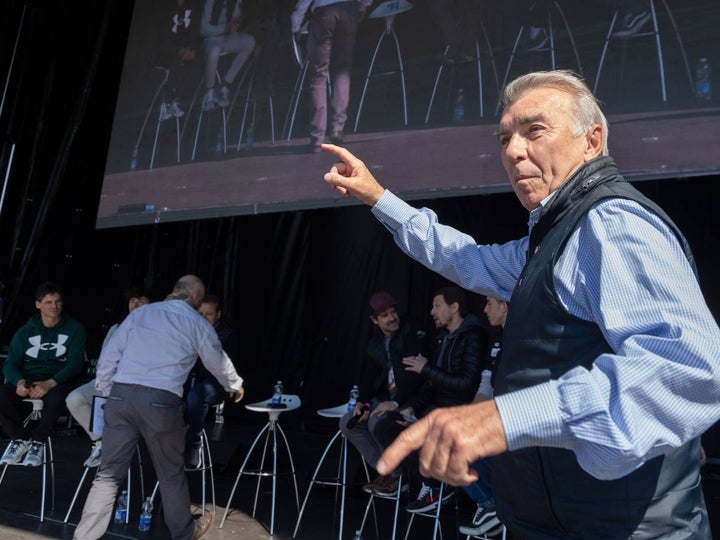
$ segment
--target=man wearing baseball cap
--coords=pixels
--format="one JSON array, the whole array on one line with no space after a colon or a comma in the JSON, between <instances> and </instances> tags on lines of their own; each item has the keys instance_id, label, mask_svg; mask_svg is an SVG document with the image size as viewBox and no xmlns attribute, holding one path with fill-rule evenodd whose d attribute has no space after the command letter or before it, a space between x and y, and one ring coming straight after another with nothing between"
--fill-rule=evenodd
<instances>
[{"instance_id":1,"label":"man wearing baseball cap","mask_svg":"<svg viewBox=\"0 0 720 540\"><path fill-rule=\"evenodd\" d=\"M426 351L425 333L418 324L408 319L405 323L401 323L396 300L388 291L377 291L370 296L369 303L371 309L370 318L373 328L366 350L366 369L372 372L372 391L361 397L354 411L348 412L339 422L340 428L348 439L358 450L368 464L374 468L383 449L373 437L372 432L375 424L386 412L396 410L407 398L415 393L424 379L421 375L405 370L402 361L403 357L418 355ZM365 491L381 496L393 495L397 490L399 471L389 475L376 477L374 481L362 486ZM364 407L366 402L370 404L369 408Z\"/></svg>"}]
</instances>

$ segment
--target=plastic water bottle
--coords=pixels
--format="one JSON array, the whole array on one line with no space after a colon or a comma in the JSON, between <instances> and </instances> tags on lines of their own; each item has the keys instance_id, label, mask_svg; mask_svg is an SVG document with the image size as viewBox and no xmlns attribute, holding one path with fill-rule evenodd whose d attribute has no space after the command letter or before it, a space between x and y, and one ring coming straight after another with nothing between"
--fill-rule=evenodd
<instances>
[{"instance_id":1,"label":"plastic water bottle","mask_svg":"<svg viewBox=\"0 0 720 540\"><path fill-rule=\"evenodd\" d=\"M248 129L246 139L246 150L252 150L253 146L254 138L254 124L250 122Z\"/></svg>"},{"instance_id":2,"label":"plastic water bottle","mask_svg":"<svg viewBox=\"0 0 720 540\"><path fill-rule=\"evenodd\" d=\"M138 149L137 147L133 150L130 163L130 170L133 171L137 169Z\"/></svg>"},{"instance_id":3,"label":"plastic water bottle","mask_svg":"<svg viewBox=\"0 0 720 540\"><path fill-rule=\"evenodd\" d=\"M117 504L115 512L114 519L115 523L120 524L126 523L127 517L127 513L128 497L127 490L123 490L117 500Z\"/></svg>"},{"instance_id":4,"label":"plastic water bottle","mask_svg":"<svg viewBox=\"0 0 720 540\"><path fill-rule=\"evenodd\" d=\"M701 57L698 62L695 69L695 97L702 100L711 100L711 69L707 57Z\"/></svg>"},{"instance_id":5,"label":"plastic water bottle","mask_svg":"<svg viewBox=\"0 0 720 540\"><path fill-rule=\"evenodd\" d=\"M460 124L464 123L464 92L462 88L458 88L455 100L453 114L453 122L456 124Z\"/></svg>"},{"instance_id":6,"label":"plastic water bottle","mask_svg":"<svg viewBox=\"0 0 720 540\"><path fill-rule=\"evenodd\" d=\"M283 390L283 385L282 381L278 380L274 387L274 392L271 401L271 406L276 407L280 405L282 400Z\"/></svg>"},{"instance_id":7,"label":"plastic water bottle","mask_svg":"<svg viewBox=\"0 0 720 540\"><path fill-rule=\"evenodd\" d=\"M141 512L139 519L139 531L148 531L151 525L152 515L153 506L151 497L147 497L145 501L143 502Z\"/></svg>"},{"instance_id":8,"label":"plastic water bottle","mask_svg":"<svg viewBox=\"0 0 720 540\"><path fill-rule=\"evenodd\" d=\"M221 128L218 128L216 133L215 150L216 153L223 153L225 149L224 148L224 139L223 132Z\"/></svg>"},{"instance_id":9,"label":"plastic water bottle","mask_svg":"<svg viewBox=\"0 0 720 540\"><path fill-rule=\"evenodd\" d=\"M357 403L359 396L359 390L358 385L353 385L353 386L349 394L349 398L347 404L347 411L353 411Z\"/></svg>"},{"instance_id":10,"label":"plastic water bottle","mask_svg":"<svg viewBox=\"0 0 720 540\"><path fill-rule=\"evenodd\" d=\"M352 540L363 540L361 532L361 530L356 530Z\"/></svg>"}]
</instances>

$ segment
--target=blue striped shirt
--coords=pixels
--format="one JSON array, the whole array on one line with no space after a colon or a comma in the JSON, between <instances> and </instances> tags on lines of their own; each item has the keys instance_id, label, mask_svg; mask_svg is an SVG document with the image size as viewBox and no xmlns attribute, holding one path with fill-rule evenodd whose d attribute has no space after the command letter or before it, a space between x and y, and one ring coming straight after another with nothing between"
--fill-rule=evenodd
<instances>
[{"instance_id":1,"label":"blue striped shirt","mask_svg":"<svg viewBox=\"0 0 720 540\"><path fill-rule=\"evenodd\" d=\"M561 301L570 314L597 324L614 353L598 356L592 369L573 368L558 379L495 398L510 451L531 446L561 447L573 450L581 467L599 479L621 478L647 461L704 433L720 416L720 330L706 304L697 281L675 235L660 218L633 201L614 199L598 202L578 224L554 269L555 286ZM387 190L371 211L391 231L397 245L412 258L468 290L509 300L526 259L528 236L504 244L478 245L470 236L438 223L436 214L427 208L415 209ZM541 207L530 213L530 230L539 217Z\"/></svg>"}]
</instances>

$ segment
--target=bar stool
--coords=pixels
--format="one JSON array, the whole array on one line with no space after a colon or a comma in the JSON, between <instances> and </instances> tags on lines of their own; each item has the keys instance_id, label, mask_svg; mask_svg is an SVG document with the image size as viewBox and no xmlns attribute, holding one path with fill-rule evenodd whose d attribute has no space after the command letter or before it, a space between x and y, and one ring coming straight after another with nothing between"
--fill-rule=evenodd
<instances>
[{"instance_id":1,"label":"bar stool","mask_svg":"<svg viewBox=\"0 0 720 540\"><path fill-rule=\"evenodd\" d=\"M479 39L475 40L475 54L473 59L476 63L477 67L479 112L481 118L484 117L483 79ZM425 124L428 124L440 80L448 59L448 54L450 50L450 44L445 47L442 60L438 68L425 119ZM484 41L484 45L489 54L491 65L495 80L495 86L496 94L499 92L498 85L499 80L492 50L484 23L480 22L480 28ZM455 77L454 76L455 65L451 66L451 78Z\"/></svg>"},{"instance_id":2,"label":"bar stool","mask_svg":"<svg viewBox=\"0 0 720 540\"><path fill-rule=\"evenodd\" d=\"M358 107L354 128L354 132L357 132L359 120L360 118L368 84L372 74L376 58L385 37L389 35L393 37L397 56L402 89L404 126L408 126L407 107L407 101L403 62L399 41L394 28L394 19L399 14L410 10L415 6L406 0L388 0L383 2L368 15L367 19L378 18L385 18L385 28L378 40L371 60Z\"/></svg>"},{"instance_id":3,"label":"bar stool","mask_svg":"<svg viewBox=\"0 0 720 540\"><path fill-rule=\"evenodd\" d=\"M281 408L273 407L270 399L264 401L246 405L247 409L256 412L263 412L268 414L268 421L258 434L249 449L238 473L226 505L224 515L218 528L222 528L227 517L233 497L240 479L244 474L258 477L253 507L252 517L255 518L261 479L269 475L272 479L272 495L271 518L269 531L270 535L274 535L274 528L276 497L276 487L278 472L277 466L278 450L278 444L277 434L280 433L290 462L291 472L295 490L296 506L299 512L299 493L290 446L283 430L278 422L280 414L299 408L302 403L298 395L283 394L281 398ZM246 465L264 432L266 434L260 466L258 470L246 470ZM272 471L266 471L264 467L268 449L268 443L272 433Z\"/></svg>"},{"instance_id":4,"label":"bar stool","mask_svg":"<svg viewBox=\"0 0 720 540\"><path fill-rule=\"evenodd\" d=\"M439 490L439 499L435 510L431 512L412 512L409 520L405 535L404 540L408 540L415 516L431 517L434 521L434 525L433 540L434 540L439 536L442 540L442 531L440 525L440 515L442 507L444 503L444 492L446 488L446 483L441 482Z\"/></svg>"},{"instance_id":5,"label":"bar stool","mask_svg":"<svg viewBox=\"0 0 720 540\"><path fill-rule=\"evenodd\" d=\"M248 79L244 101L243 112L240 127L236 151L240 151L245 131L245 126L248 119L248 114L250 114L250 126L248 129L246 141L248 150L252 147L252 142L254 135L257 101L255 93L255 74L258 64L258 55L253 56L246 69L243 73L239 83L233 100L230 107L230 111L228 115L229 120L236 101L241 92L246 78ZM267 96L271 136L271 143L275 144L275 132L273 98L271 94Z\"/></svg>"},{"instance_id":6,"label":"bar stool","mask_svg":"<svg viewBox=\"0 0 720 540\"><path fill-rule=\"evenodd\" d=\"M532 13L539 8L539 4L545 4L546 10L548 30L549 46L539 50L546 50L550 52L550 62L552 71L556 69L555 38L553 8L562 22L567 32L571 47L573 51L577 65L579 74L582 75L583 71L579 55L572 32L565 16L564 12L557 1L547 2L544 0L540 0L533 3L529 9ZM504 88L507 83L512 64L522 38L526 29L526 25L522 25L517 35L507 66L501 87Z\"/></svg>"},{"instance_id":7,"label":"bar stool","mask_svg":"<svg viewBox=\"0 0 720 540\"><path fill-rule=\"evenodd\" d=\"M163 121L163 117L168 109L169 105L165 99L164 90L167 85L170 73L170 69L160 66L156 66L156 69L161 71L164 75L156 91L145 115L139 134L132 152L130 169L134 171L137 167L139 147L149 120L159 98L160 98L159 106L157 112L157 119L152 150L148 169L153 169L158 142L160 127ZM179 117L173 116L175 120L176 134L176 155L177 163L180 163L180 148L181 134Z\"/></svg>"},{"instance_id":8,"label":"bar stool","mask_svg":"<svg viewBox=\"0 0 720 540\"><path fill-rule=\"evenodd\" d=\"M604 62L608 46L611 39L618 39L623 40L623 44L627 43L627 39L646 36L654 36L655 39L659 70L662 101L667 102L667 95L665 73L661 37L658 24L655 4L655 0L648 0L653 27L652 31L637 33L629 36L621 37L612 36L618 16L618 10L614 11L610 26L604 42L603 48L596 75L593 91L596 95L598 83ZM693 77L680 34L674 18L666 0L661 0L673 28L677 40L688 78L691 94L693 90Z\"/></svg>"},{"instance_id":9,"label":"bar stool","mask_svg":"<svg viewBox=\"0 0 720 540\"><path fill-rule=\"evenodd\" d=\"M51 491L51 509L54 510L55 498L54 459L53 454L51 437L48 435L46 443L43 447L42 452L42 478L41 499L40 522L44 522L45 507L47 484L50 483ZM40 419L44 404L43 400L38 398L26 398L22 400L32 404L32 410L28 416L24 420L23 425L27 426L30 421L36 421ZM5 463L0 474L0 485L4 479L8 464ZM48 463L50 471L48 474Z\"/></svg>"},{"instance_id":10,"label":"bar stool","mask_svg":"<svg viewBox=\"0 0 720 540\"><path fill-rule=\"evenodd\" d=\"M211 496L214 515L216 513L215 496L215 489L213 467L208 438L204 428L201 435L201 445L200 464L197 468L191 469L185 469L186 472L202 472L202 494L201 498L202 504L202 514L206 513L206 475L209 475L211 487ZM156 482L151 495L151 501L154 505L154 500L159 488L159 480Z\"/></svg>"},{"instance_id":11,"label":"bar stool","mask_svg":"<svg viewBox=\"0 0 720 540\"><path fill-rule=\"evenodd\" d=\"M347 484L347 462L348 442L342 431L338 430L328 443L319 461L312 477L301 508L293 534L293 539L297 535L305 508L314 485L336 486L336 492L335 509L337 506L337 487L341 488L340 507L340 517L338 533L338 539L342 540L343 536L343 532L345 501L345 496ZM337 440L340 444L340 451L337 475L333 478L328 480L322 480L318 479L318 474L329 452ZM331 408L321 409L317 411L318 415L328 418L333 418L337 419L341 418L348 412L347 403ZM370 477L365 460L361 460L365 471L365 475L368 482L370 481Z\"/></svg>"},{"instance_id":12,"label":"bar stool","mask_svg":"<svg viewBox=\"0 0 720 540\"><path fill-rule=\"evenodd\" d=\"M88 466L84 466L84 471L77 486L63 522L68 523L69 518L81 489L90 469ZM136 447L136 451L138 463L138 471L140 480L141 494L141 500L145 500L145 493L141 454L139 444ZM131 492L132 483L131 478L131 467L128 467L126 486L128 496L127 503L125 524L129 523Z\"/></svg>"}]
</instances>

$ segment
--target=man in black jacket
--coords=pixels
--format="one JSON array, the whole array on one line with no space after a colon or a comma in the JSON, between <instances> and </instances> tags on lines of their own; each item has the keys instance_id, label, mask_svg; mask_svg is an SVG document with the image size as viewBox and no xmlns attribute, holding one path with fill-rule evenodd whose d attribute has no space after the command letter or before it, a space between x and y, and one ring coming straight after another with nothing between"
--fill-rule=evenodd
<instances>
[{"instance_id":1,"label":"man in black jacket","mask_svg":"<svg viewBox=\"0 0 720 540\"><path fill-rule=\"evenodd\" d=\"M186 469L195 469L200 466L201 436L210 407L223 403L228 394L217 380L203 365L199 358L191 373L185 388L186 416L188 426L186 434L185 465ZM213 325L221 342L223 350L227 353L236 369L239 370L239 338L236 330L222 316L222 311L219 298L214 295L205 295L197 311Z\"/></svg>"},{"instance_id":2,"label":"man in black jacket","mask_svg":"<svg viewBox=\"0 0 720 540\"><path fill-rule=\"evenodd\" d=\"M378 291L371 296L370 301L371 313L370 318L374 326L366 350L366 368L372 372L373 386L372 398L368 400L370 406L368 410L363 410L365 400L361 400L356 408L340 419L339 426L347 438L358 450L368 464L374 467L384 448L379 445L372 434L374 426L389 411L393 411L418 389L423 380L419 374L406 371L403 367L403 358L410 355L421 354L425 351L425 332L411 319L402 324L397 308L397 303L392 295L385 291ZM390 495L396 492L399 472L388 475L380 475L372 482L363 486L364 490L382 496ZM348 422L354 418L349 427Z\"/></svg>"},{"instance_id":3,"label":"man in black jacket","mask_svg":"<svg viewBox=\"0 0 720 540\"><path fill-rule=\"evenodd\" d=\"M487 345L487 338L481 327L480 319L468 310L468 302L465 292L459 287L450 286L440 289L434 294L431 313L438 332L438 346L434 355L435 361L431 362L421 354L402 359L406 371L422 375L427 379L418 391L402 403L400 413L409 420L404 421L386 417L376 425L373 433L384 449L391 444L400 432L416 418L421 418L437 407L445 407L470 403L473 399L480 382ZM424 477L417 499L409 503L406 509L410 512L425 512L435 507L439 500L439 482ZM406 462L409 474L418 471L417 454L413 452Z\"/></svg>"}]
</instances>

